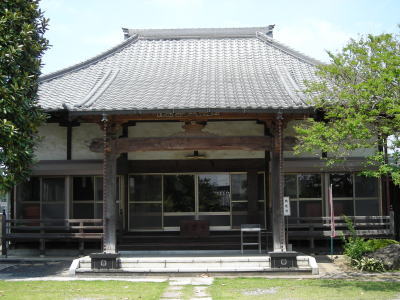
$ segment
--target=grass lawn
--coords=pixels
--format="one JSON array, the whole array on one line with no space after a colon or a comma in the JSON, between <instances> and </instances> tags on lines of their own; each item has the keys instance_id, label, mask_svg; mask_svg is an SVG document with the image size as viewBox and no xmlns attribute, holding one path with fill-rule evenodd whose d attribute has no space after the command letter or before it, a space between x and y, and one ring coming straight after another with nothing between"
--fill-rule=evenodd
<instances>
[{"instance_id":1,"label":"grass lawn","mask_svg":"<svg viewBox=\"0 0 400 300\"><path fill-rule=\"evenodd\" d=\"M46 281L18 282L12 282L0 281L0 299L27 299L31 300L53 299L51 300L60 299L130 299L151 299L158 300L168 284L167 282L159 283L137 282L111 281L72 281L62 282Z\"/></svg>"},{"instance_id":2,"label":"grass lawn","mask_svg":"<svg viewBox=\"0 0 400 300\"><path fill-rule=\"evenodd\" d=\"M294 279L276 279L254 278L216 278L209 290L213 300L226 299L265 299L306 300L337 299L343 300L358 299L372 299L377 300L394 299L400 296L400 282L373 282L325 279L326 280L314 279L306 279L302 280Z\"/></svg>"}]
</instances>

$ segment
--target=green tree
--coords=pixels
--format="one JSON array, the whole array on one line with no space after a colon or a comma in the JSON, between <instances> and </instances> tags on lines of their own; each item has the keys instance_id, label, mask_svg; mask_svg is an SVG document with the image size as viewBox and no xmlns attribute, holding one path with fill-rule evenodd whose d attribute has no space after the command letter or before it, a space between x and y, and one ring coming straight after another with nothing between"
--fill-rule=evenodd
<instances>
[{"instance_id":1,"label":"green tree","mask_svg":"<svg viewBox=\"0 0 400 300\"><path fill-rule=\"evenodd\" d=\"M0 0L0 7L0 192L5 191L29 175L29 170L34 158L33 153L37 135L38 126L45 120L45 115L37 105L36 98L40 73L41 59L44 52L48 47L48 42L43 36L46 29L48 20L43 15L40 9L38 0Z\"/></svg>"},{"instance_id":2,"label":"green tree","mask_svg":"<svg viewBox=\"0 0 400 300\"><path fill-rule=\"evenodd\" d=\"M391 176L396 184L400 184L399 152L400 114L400 44L398 35L388 34L362 36L357 40L350 40L346 46L337 54L329 52L330 64L318 65L316 73L319 79L314 82L307 82L305 93L309 96L310 104L314 106L317 112L317 118L311 119L296 127L299 138L298 145L294 148L296 153L313 151L317 150L328 153L328 158L321 156L330 165L344 160L352 150L369 148L372 152L366 159L366 165L371 168L363 174L371 176L377 176L387 175Z\"/></svg>"}]
</instances>

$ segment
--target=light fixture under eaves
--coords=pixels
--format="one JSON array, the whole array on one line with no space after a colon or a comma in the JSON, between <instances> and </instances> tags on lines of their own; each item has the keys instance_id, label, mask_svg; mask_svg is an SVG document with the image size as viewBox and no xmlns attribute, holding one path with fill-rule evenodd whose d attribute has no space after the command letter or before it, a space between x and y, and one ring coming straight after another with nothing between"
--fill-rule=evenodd
<instances>
[{"instance_id":1,"label":"light fixture under eaves","mask_svg":"<svg viewBox=\"0 0 400 300\"><path fill-rule=\"evenodd\" d=\"M206 158L206 155L202 154L199 154L199 151L195 150L194 152L193 150L193 154L186 155L185 157L191 159L202 159Z\"/></svg>"}]
</instances>

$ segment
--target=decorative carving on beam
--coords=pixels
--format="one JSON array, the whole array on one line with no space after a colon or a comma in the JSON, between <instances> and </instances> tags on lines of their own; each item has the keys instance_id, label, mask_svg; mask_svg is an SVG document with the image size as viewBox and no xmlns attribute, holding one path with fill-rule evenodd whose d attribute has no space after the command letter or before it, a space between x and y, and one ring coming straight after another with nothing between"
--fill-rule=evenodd
<instances>
[{"instance_id":1,"label":"decorative carving on beam","mask_svg":"<svg viewBox=\"0 0 400 300\"><path fill-rule=\"evenodd\" d=\"M205 128L206 124L205 122L201 122L187 121L189 122L185 122L185 123L182 127L184 130L184 132L179 132L172 135L170 136L173 137L198 137L217 136L217 135L210 133L201 131Z\"/></svg>"}]
</instances>

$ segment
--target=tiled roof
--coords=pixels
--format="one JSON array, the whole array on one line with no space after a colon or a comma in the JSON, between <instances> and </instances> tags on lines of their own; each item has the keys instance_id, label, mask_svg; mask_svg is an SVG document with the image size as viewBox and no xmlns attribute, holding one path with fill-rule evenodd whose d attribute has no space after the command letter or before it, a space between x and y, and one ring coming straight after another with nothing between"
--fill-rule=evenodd
<instances>
[{"instance_id":1,"label":"tiled roof","mask_svg":"<svg viewBox=\"0 0 400 300\"><path fill-rule=\"evenodd\" d=\"M309 109L304 96L300 91L304 87L303 80L315 80L315 65L320 63L283 45L270 37L272 27L264 28L190 29L137 30L124 28L126 41L96 57L74 66L42 77L39 89L39 104L47 111L65 109L82 113L105 112L144 112L179 111L261 111L288 110L296 111Z\"/></svg>"}]
</instances>

